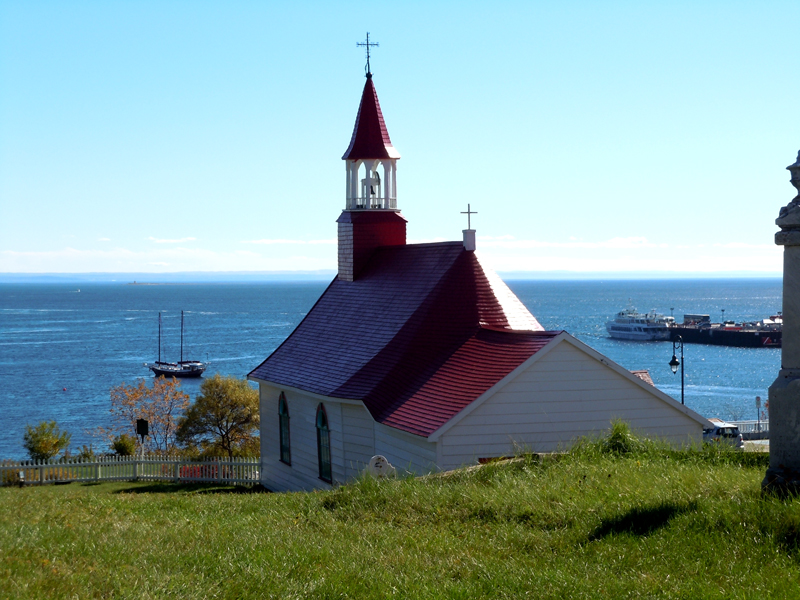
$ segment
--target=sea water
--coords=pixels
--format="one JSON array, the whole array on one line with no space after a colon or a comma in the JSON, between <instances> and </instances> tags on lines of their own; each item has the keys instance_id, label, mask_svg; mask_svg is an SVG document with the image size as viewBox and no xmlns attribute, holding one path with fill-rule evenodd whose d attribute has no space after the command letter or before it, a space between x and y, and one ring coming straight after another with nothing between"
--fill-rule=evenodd
<instances>
[{"instance_id":1,"label":"sea water","mask_svg":"<svg viewBox=\"0 0 800 600\"><path fill-rule=\"evenodd\" d=\"M25 425L52 419L72 434L72 450L93 442L96 449L104 449L91 432L109 421L109 389L114 386L152 379L152 374L142 364L158 357L158 313L162 313L162 360L177 361L180 357L180 315L185 310L184 359L210 362L206 377L216 373L243 377L269 355L301 321L327 286L326 282L232 284L0 284L0 458L25 458L22 442ZM781 279L708 280L620 281L509 281L509 286L547 330L565 330L627 369L648 369L657 387L680 401L680 371L674 376L667 364L672 356L672 342L633 342L609 339L604 325L617 311L632 305L645 312L654 308L681 321L683 313L706 313L715 321L725 319L758 320L781 310ZM729 419L756 419L755 396L767 397L767 389L780 367L780 349L685 345L685 404L705 416ZM203 380L182 380L182 388L194 399Z\"/></svg>"}]
</instances>

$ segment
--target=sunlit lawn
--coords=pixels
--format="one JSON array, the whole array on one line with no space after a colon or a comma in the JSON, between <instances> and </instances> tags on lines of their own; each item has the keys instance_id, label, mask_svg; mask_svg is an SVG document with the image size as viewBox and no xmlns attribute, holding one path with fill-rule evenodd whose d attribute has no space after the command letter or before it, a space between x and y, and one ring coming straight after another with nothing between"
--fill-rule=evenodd
<instances>
[{"instance_id":1,"label":"sunlit lawn","mask_svg":"<svg viewBox=\"0 0 800 600\"><path fill-rule=\"evenodd\" d=\"M632 597L707 598L800 598L799 542L800 538L800 501L761 497L760 483L766 468L766 455L711 451L672 453L654 446L622 456L604 453L598 443L561 457L520 459L444 476L381 482L367 479L331 492L284 494L245 492L231 488L124 483L0 489L0 598L162 598L386 598L609 598Z\"/></svg>"}]
</instances>

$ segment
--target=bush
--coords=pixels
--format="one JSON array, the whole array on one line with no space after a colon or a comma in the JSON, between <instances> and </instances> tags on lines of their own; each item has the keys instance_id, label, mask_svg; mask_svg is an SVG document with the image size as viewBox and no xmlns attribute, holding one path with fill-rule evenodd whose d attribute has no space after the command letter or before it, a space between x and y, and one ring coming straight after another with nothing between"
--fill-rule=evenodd
<instances>
[{"instance_id":1,"label":"bush","mask_svg":"<svg viewBox=\"0 0 800 600\"><path fill-rule=\"evenodd\" d=\"M111 449L119 456L130 456L135 455L137 444L135 437L127 434L122 434L114 438L111 445Z\"/></svg>"},{"instance_id":2,"label":"bush","mask_svg":"<svg viewBox=\"0 0 800 600\"><path fill-rule=\"evenodd\" d=\"M55 421L44 421L33 427L26 424L26 429L23 439L23 444L31 459L36 460L48 460L58 454L69 446L71 436L68 432L60 430Z\"/></svg>"},{"instance_id":3,"label":"bush","mask_svg":"<svg viewBox=\"0 0 800 600\"><path fill-rule=\"evenodd\" d=\"M603 452L614 454L620 456L640 452L645 449L645 444L633 433L628 423L618 419L613 421L611 429L607 437L602 441L601 445Z\"/></svg>"},{"instance_id":4,"label":"bush","mask_svg":"<svg viewBox=\"0 0 800 600\"><path fill-rule=\"evenodd\" d=\"M82 461L88 461L86 462L94 461L96 457L95 453L91 444L89 445L83 445L80 450L75 457L76 458Z\"/></svg>"}]
</instances>

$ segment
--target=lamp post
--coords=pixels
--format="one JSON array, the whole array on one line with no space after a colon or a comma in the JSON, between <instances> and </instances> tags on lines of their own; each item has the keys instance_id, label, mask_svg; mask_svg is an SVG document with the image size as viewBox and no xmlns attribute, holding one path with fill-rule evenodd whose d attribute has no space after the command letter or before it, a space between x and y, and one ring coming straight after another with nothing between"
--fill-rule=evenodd
<instances>
[{"instance_id":1,"label":"lamp post","mask_svg":"<svg viewBox=\"0 0 800 600\"><path fill-rule=\"evenodd\" d=\"M760 434L761 430L761 422L760 424L761 416L761 397L756 395L757 420L758 422L758 431Z\"/></svg>"},{"instance_id":2,"label":"lamp post","mask_svg":"<svg viewBox=\"0 0 800 600\"><path fill-rule=\"evenodd\" d=\"M683 406L685 404L684 387L684 360L683 341L681 336L678 336L676 340L673 340L673 356L669 363L669 365L673 373L676 374L679 366L681 371L681 402ZM679 361L676 355L676 347L680 347L680 359Z\"/></svg>"}]
</instances>

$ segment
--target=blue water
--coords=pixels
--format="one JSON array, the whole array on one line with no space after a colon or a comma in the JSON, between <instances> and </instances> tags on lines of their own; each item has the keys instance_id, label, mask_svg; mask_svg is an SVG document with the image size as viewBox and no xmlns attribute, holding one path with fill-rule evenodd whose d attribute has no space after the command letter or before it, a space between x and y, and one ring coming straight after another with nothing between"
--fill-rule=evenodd
<instances>
[{"instance_id":1,"label":"blue water","mask_svg":"<svg viewBox=\"0 0 800 600\"><path fill-rule=\"evenodd\" d=\"M162 359L178 360L180 349L180 310L186 313L184 359L210 360L208 372L244 376L274 350L301 320L327 286L325 282L277 283L148 285L102 284L0 284L0 458L23 458L22 438L25 425L53 419L73 434L72 449L93 441L90 431L108 422L109 388L123 382L130 384L152 376L142 363L157 358L157 312L163 313ZM721 316L737 320L758 320L781 309L781 280L576 281L513 281L508 284L546 329L563 329L628 369L648 369L657 387L680 400L680 375L674 376L668 366L673 351L671 342L628 342L608 339L604 324L613 314L632 303L641 310L656 309L667 314L706 313L718 322ZM745 349L695 345L685 345L686 404L703 415L725 418L756 418L754 396L766 399L767 389L780 367L779 349ZM185 380L181 386L194 398L200 387L199 380Z\"/></svg>"}]
</instances>

